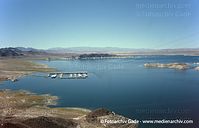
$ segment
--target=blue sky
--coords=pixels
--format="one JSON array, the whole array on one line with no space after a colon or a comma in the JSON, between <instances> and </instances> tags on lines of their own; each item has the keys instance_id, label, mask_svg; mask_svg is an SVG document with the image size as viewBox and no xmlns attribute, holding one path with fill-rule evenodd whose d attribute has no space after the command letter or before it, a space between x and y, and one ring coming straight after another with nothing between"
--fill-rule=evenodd
<instances>
[{"instance_id":1,"label":"blue sky","mask_svg":"<svg viewBox=\"0 0 199 128\"><path fill-rule=\"evenodd\" d=\"M41 48L43 49L55 47L113 47L136 48L192 48L199 47L199 0L164 0L160 2L160 0L0 0L0 47L15 47L19 46L28 47Z\"/></svg>"}]
</instances>

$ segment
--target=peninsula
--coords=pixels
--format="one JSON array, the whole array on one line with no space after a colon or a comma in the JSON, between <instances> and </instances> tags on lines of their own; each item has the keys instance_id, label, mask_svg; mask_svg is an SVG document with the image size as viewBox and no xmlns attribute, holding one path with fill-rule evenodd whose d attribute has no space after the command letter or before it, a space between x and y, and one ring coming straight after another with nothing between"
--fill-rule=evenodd
<instances>
[{"instance_id":1,"label":"peninsula","mask_svg":"<svg viewBox=\"0 0 199 128\"><path fill-rule=\"evenodd\" d=\"M35 94L25 91L0 90L0 127L3 128L137 128L138 124L134 123L118 124L106 124L101 122L101 120L131 120L124 117L116 114L106 109L102 108L91 111L91 110L80 108L51 108L47 106L52 105L56 105L56 101L59 97L48 95L39 95Z\"/></svg>"},{"instance_id":2,"label":"peninsula","mask_svg":"<svg viewBox=\"0 0 199 128\"><path fill-rule=\"evenodd\" d=\"M0 81L7 80L15 81L19 78L32 73L35 72L48 72L55 71L55 69L54 68L50 68L46 65L40 64L35 63L29 60L22 59L18 58L19 59L13 58L4 58L0 60Z\"/></svg>"}]
</instances>

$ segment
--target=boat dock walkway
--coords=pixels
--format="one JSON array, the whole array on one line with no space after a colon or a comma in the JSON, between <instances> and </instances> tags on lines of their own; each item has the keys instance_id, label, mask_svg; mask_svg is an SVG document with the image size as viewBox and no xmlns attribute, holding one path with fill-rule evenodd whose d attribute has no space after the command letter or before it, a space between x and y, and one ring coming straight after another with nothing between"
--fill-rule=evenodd
<instances>
[{"instance_id":1,"label":"boat dock walkway","mask_svg":"<svg viewBox=\"0 0 199 128\"><path fill-rule=\"evenodd\" d=\"M88 77L88 72L84 71L77 71L75 72L53 72L48 74L48 77L54 78L58 77L62 79L83 79Z\"/></svg>"}]
</instances>

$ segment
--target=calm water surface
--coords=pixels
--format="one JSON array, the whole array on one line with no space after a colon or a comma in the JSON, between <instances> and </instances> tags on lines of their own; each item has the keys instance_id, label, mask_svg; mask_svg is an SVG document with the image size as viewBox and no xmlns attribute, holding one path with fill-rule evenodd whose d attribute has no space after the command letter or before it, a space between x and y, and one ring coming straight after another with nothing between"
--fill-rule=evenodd
<instances>
[{"instance_id":1,"label":"calm water surface","mask_svg":"<svg viewBox=\"0 0 199 128\"><path fill-rule=\"evenodd\" d=\"M193 66L195 62L199 62L199 57L185 56L138 56L134 58L120 59L83 60L55 61L47 62L49 61L39 61L39 63L47 64L51 67L55 67L61 71L88 71L90 76L86 79L79 80L65 79L52 79L41 76L47 76L47 74L38 73L32 76L25 77L14 83L9 81L4 82L0 86L1 90L7 88L17 90L19 89L28 90L39 94L48 93L59 96L59 101L57 106L78 107L93 109L101 107L109 108L117 113L124 115L131 118L142 119L195 119L196 122L199 117L199 72L192 69L182 71L171 69L148 69L144 68L143 64L149 62L158 62L162 63L179 62L189 63Z\"/></svg>"}]
</instances>

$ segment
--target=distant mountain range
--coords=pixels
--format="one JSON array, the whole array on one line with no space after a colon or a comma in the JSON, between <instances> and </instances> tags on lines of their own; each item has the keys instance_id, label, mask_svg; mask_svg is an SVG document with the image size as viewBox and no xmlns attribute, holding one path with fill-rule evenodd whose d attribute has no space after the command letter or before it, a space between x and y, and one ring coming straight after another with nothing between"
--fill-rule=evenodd
<instances>
[{"instance_id":1,"label":"distant mountain range","mask_svg":"<svg viewBox=\"0 0 199 128\"><path fill-rule=\"evenodd\" d=\"M10 57L25 56L40 55L44 54L43 55L47 54L48 53L44 51L46 50L39 50L32 48L26 48L20 47L12 48L14 47L10 47L6 48L0 48L0 56L3 57Z\"/></svg>"},{"instance_id":2,"label":"distant mountain range","mask_svg":"<svg viewBox=\"0 0 199 128\"><path fill-rule=\"evenodd\" d=\"M125 54L134 55L199 55L199 48L190 48L172 49L140 49L126 48L108 47L79 47L61 48L52 48L44 50L44 49L27 48L23 47L18 47L12 48L14 47L11 47L7 48L0 48L0 55L1 57L14 56L21 56L46 55L63 55L72 53L77 54L82 54L95 53L104 54L102 53L110 54L114 54L127 55Z\"/></svg>"},{"instance_id":3,"label":"distant mountain range","mask_svg":"<svg viewBox=\"0 0 199 128\"><path fill-rule=\"evenodd\" d=\"M23 56L24 55L22 51L16 48L1 48L0 51L0 56L4 57L11 56Z\"/></svg>"},{"instance_id":4,"label":"distant mountain range","mask_svg":"<svg viewBox=\"0 0 199 128\"><path fill-rule=\"evenodd\" d=\"M108 47L72 47L68 48L52 48L45 50L46 52L51 53L60 53L58 54L69 53L85 54L90 53L102 53L117 54L128 55L126 54L135 55L199 55L199 48L188 48L170 49L143 49L145 48L140 49L126 48Z\"/></svg>"},{"instance_id":5,"label":"distant mountain range","mask_svg":"<svg viewBox=\"0 0 199 128\"><path fill-rule=\"evenodd\" d=\"M26 52L31 51L36 52L40 51L44 51L45 50L41 50L29 47L28 48L22 47L15 47L16 49Z\"/></svg>"},{"instance_id":6,"label":"distant mountain range","mask_svg":"<svg viewBox=\"0 0 199 128\"><path fill-rule=\"evenodd\" d=\"M65 53L69 52L76 53L98 53L96 52L103 53L118 52L125 52L140 51L150 51L153 49L139 49L125 48L109 47L73 47L65 48L61 48L57 47L59 48L53 48L47 49L48 52L59 53Z\"/></svg>"}]
</instances>

